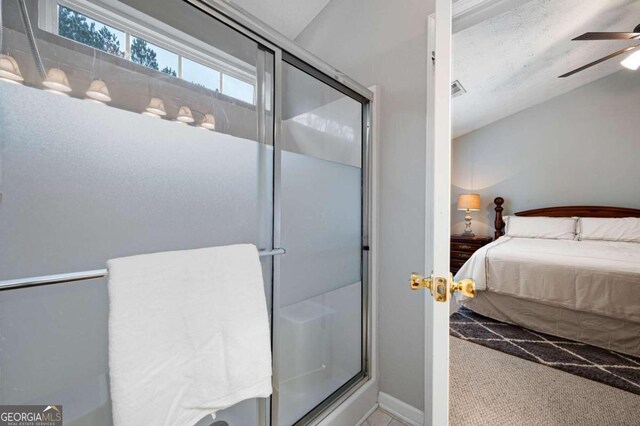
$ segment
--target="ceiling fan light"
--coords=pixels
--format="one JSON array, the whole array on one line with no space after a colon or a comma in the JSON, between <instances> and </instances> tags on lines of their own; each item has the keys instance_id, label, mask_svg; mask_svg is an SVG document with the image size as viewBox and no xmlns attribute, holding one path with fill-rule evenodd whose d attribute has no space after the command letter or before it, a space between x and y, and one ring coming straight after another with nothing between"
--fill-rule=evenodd
<instances>
[{"instance_id":1,"label":"ceiling fan light","mask_svg":"<svg viewBox=\"0 0 640 426\"><path fill-rule=\"evenodd\" d=\"M87 97L97 101L103 102L109 102L112 100L107 86L105 82L100 80L93 80L90 85L86 93Z\"/></svg>"},{"instance_id":2,"label":"ceiling fan light","mask_svg":"<svg viewBox=\"0 0 640 426\"><path fill-rule=\"evenodd\" d=\"M177 120L184 123L190 123L194 122L194 119L191 111L189 107L183 106L179 108L179 111L176 120Z\"/></svg>"},{"instance_id":3,"label":"ceiling fan light","mask_svg":"<svg viewBox=\"0 0 640 426\"><path fill-rule=\"evenodd\" d=\"M16 60L12 57L8 55L0 55L0 79L9 82L18 83L23 82L23 78Z\"/></svg>"},{"instance_id":4,"label":"ceiling fan light","mask_svg":"<svg viewBox=\"0 0 640 426\"><path fill-rule=\"evenodd\" d=\"M147 108L146 109L147 112L158 115L158 116L162 116L166 115L166 110L163 101L159 98L152 98L149 103Z\"/></svg>"},{"instance_id":5,"label":"ceiling fan light","mask_svg":"<svg viewBox=\"0 0 640 426\"><path fill-rule=\"evenodd\" d=\"M43 85L52 91L64 93L70 92L71 89L66 73L62 70L58 68L52 68L48 71L46 79L43 81Z\"/></svg>"},{"instance_id":6,"label":"ceiling fan light","mask_svg":"<svg viewBox=\"0 0 640 426\"><path fill-rule=\"evenodd\" d=\"M640 50L638 50L633 53L623 60L621 63L624 67L634 71L640 68Z\"/></svg>"}]
</instances>

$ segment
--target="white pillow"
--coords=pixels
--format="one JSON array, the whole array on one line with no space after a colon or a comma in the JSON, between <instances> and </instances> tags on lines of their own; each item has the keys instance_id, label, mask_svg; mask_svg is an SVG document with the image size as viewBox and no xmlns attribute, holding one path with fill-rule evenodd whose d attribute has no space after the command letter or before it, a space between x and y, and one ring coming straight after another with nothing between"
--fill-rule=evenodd
<instances>
[{"instance_id":1,"label":"white pillow","mask_svg":"<svg viewBox=\"0 0 640 426\"><path fill-rule=\"evenodd\" d=\"M615 241L640 242L640 218L629 217L627 218L580 218L579 237L580 240L600 240Z\"/></svg>"},{"instance_id":2,"label":"white pillow","mask_svg":"<svg viewBox=\"0 0 640 426\"><path fill-rule=\"evenodd\" d=\"M506 221L505 235L510 237L531 238L561 239L566 240L573 240L575 236L577 218L567 217L555 218L557 217L528 217L508 216Z\"/></svg>"}]
</instances>

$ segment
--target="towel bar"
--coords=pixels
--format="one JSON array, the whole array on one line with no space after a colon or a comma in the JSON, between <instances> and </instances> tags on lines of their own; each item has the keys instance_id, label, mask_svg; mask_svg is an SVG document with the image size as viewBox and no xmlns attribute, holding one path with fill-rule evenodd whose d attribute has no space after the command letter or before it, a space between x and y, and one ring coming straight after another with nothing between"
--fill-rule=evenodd
<instances>
[{"instance_id":1,"label":"towel bar","mask_svg":"<svg viewBox=\"0 0 640 426\"><path fill-rule=\"evenodd\" d=\"M69 273L49 275L0 281L0 291L14 289L45 285L65 283L107 277L107 269L96 270ZM287 250L280 248L269 250L263 250L259 251L259 257L273 256L285 254Z\"/></svg>"}]
</instances>

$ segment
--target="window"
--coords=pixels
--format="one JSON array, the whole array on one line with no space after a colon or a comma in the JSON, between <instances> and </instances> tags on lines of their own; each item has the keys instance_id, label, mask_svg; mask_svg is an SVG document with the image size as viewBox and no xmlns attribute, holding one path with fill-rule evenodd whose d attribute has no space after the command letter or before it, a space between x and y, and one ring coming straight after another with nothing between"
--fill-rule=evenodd
<instances>
[{"instance_id":1,"label":"window","mask_svg":"<svg viewBox=\"0 0 640 426\"><path fill-rule=\"evenodd\" d=\"M222 93L229 96L243 101L254 105L254 86L238 79L225 74L223 74L222 83Z\"/></svg>"},{"instance_id":2,"label":"window","mask_svg":"<svg viewBox=\"0 0 640 426\"><path fill-rule=\"evenodd\" d=\"M130 56L131 61L176 77L178 77L177 73L179 60L178 55L167 50L154 45L140 38L135 37L131 37Z\"/></svg>"},{"instance_id":3,"label":"window","mask_svg":"<svg viewBox=\"0 0 640 426\"><path fill-rule=\"evenodd\" d=\"M89 18L81 14L63 6L59 6L58 11L58 34L62 36L89 46L120 57L125 57L125 33L110 27L98 21Z\"/></svg>"},{"instance_id":4,"label":"window","mask_svg":"<svg viewBox=\"0 0 640 426\"><path fill-rule=\"evenodd\" d=\"M141 34L135 34L138 30L129 30L137 27L135 23L130 23L122 18L112 19L90 8L92 16L102 16L111 26L62 4L52 2L51 7L57 7L57 23L48 22L44 25L46 29L59 35L94 48L132 61L139 64L185 80L213 91L220 92L228 96L250 104L255 105L255 85L253 77L246 71L236 70L234 65L228 65L222 61L208 61L207 57L189 50L187 46L181 47L176 43L165 43L169 49L148 41L158 39L148 30L140 30ZM202 56L202 62L221 63L221 70L186 57L183 53L196 57ZM41 7L49 7L48 1L40 2ZM74 2L64 1L74 6ZM86 7L78 7L84 12ZM227 73L228 68L233 76ZM121 25L125 30L118 29Z\"/></svg>"},{"instance_id":5,"label":"window","mask_svg":"<svg viewBox=\"0 0 640 426\"><path fill-rule=\"evenodd\" d=\"M187 58L183 58L182 67L182 78L195 84L203 86L214 91L220 91L220 83L221 73L215 70L200 64Z\"/></svg>"}]
</instances>

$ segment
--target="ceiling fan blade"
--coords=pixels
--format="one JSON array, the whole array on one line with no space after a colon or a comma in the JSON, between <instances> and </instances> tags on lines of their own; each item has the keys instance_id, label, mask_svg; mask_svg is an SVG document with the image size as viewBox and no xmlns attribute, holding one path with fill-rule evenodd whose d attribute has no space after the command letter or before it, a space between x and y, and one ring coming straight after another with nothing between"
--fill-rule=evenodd
<instances>
[{"instance_id":1,"label":"ceiling fan blade","mask_svg":"<svg viewBox=\"0 0 640 426\"><path fill-rule=\"evenodd\" d=\"M638 48L640 44L624 48L599 59L569 72L558 77L559 78L565 78L582 71L593 66L608 60L625 53Z\"/></svg>"},{"instance_id":2,"label":"ceiling fan blade","mask_svg":"<svg viewBox=\"0 0 640 426\"><path fill-rule=\"evenodd\" d=\"M640 38L640 33L634 32L588 32L573 39L573 41L605 40L632 40Z\"/></svg>"}]
</instances>

